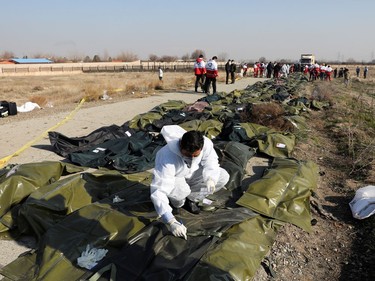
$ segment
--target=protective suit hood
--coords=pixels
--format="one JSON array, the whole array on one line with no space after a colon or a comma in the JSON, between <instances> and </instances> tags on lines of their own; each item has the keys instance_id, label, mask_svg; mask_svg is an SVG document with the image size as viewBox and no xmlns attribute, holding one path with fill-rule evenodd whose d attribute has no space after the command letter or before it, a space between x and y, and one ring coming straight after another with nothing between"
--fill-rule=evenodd
<instances>
[{"instance_id":1,"label":"protective suit hood","mask_svg":"<svg viewBox=\"0 0 375 281\"><path fill-rule=\"evenodd\" d=\"M167 125L169 126L164 126L161 131L161 133L166 141L167 143L168 148L174 153L178 155L181 155L179 142L182 137L186 131L186 130L181 127L177 125Z\"/></svg>"}]
</instances>

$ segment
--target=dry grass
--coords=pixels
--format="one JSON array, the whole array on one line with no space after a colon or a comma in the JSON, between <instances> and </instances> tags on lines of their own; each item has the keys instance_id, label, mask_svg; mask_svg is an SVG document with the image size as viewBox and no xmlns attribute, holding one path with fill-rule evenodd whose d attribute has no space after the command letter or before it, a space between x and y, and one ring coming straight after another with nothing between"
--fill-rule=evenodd
<instances>
[{"instance_id":1,"label":"dry grass","mask_svg":"<svg viewBox=\"0 0 375 281\"><path fill-rule=\"evenodd\" d=\"M36 103L43 107L47 105L59 106L77 102L83 98L87 101L95 101L100 99L105 91L111 97L135 97L141 94L149 94L159 91L184 90L193 85L194 77L194 73L185 73L165 72L163 81L159 81L157 73L145 72L123 72L121 73L88 73L68 75L44 76L16 76L0 77L0 92L1 100L13 101L20 105L26 102L31 101Z\"/></svg>"},{"instance_id":2,"label":"dry grass","mask_svg":"<svg viewBox=\"0 0 375 281\"><path fill-rule=\"evenodd\" d=\"M333 84L327 81L320 81L320 83L316 83L315 85L316 85L311 95L311 99L323 102L329 102L331 106L333 105L333 101L332 94L334 90L333 89Z\"/></svg>"},{"instance_id":3,"label":"dry grass","mask_svg":"<svg viewBox=\"0 0 375 281\"><path fill-rule=\"evenodd\" d=\"M345 155L344 159L339 162L338 166L356 180L362 180L367 178L369 181L373 181L371 172L374 168L375 156L375 114L374 97L375 83L363 80L353 82L350 88L346 88L338 81L332 84L332 92L335 103L333 110L326 112L325 121L330 137L335 140L336 145L340 155Z\"/></svg>"}]
</instances>

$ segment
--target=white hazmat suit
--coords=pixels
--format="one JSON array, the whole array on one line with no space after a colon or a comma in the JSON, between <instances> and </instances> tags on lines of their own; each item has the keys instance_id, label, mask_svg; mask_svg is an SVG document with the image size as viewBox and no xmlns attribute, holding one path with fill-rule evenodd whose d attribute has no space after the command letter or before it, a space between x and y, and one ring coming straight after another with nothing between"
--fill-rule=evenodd
<instances>
[{"instance_id":1,"label":"white hazmat suit","mask_svg":"<svg viewBox=\"0 0 375 281\"><path fill-rule=\"evenodd\" d=\"M161 217L164 223L168 223L174 218L169 201L176 208L182 207L186 198L197 203L208 194L201 191L209 188L208 193L219 190L225 186L229 179L229 175L224 169L219 166L218 157L214 149L212 141L204 136L204 144L200 154L196 157L188 158L181 154L180 147L180 141L186 130L177 125L172 125L168 126L164 126L161 132L167 143L164 147L159 150L156 156L153 178L151 185L151 199L155 207L156 211Z\"/></svg>"}]
</instances>

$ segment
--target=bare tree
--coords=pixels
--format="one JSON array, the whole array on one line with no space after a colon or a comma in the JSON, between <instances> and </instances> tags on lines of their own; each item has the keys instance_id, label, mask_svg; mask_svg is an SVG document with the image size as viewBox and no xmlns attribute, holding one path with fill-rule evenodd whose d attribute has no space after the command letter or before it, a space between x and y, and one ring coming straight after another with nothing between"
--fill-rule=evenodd
<instances>
[{"instance_id":1,"label":"bare tree","mask_svg":"<svg viewBox=\"0 0 375 281\"><path fill-rule=\"evenodd\" d=\"M218 60L221 61L225 61L227 60L229 56L226 52L221 52L223 53L220 53L216 56L218 56Z\"/></svg>"},{"instance_id":2,"label":"bare tree","mask_svg":"<svg viewBox=\"0 0 375 281\"><path fill-rule=\"evenodd\" d=\"M188 61L190 57L189 53L184 54L186 55L181 56L181 59L184 61Z\"/></svg>"},{"instance_id":3,"label":"bare tree","mask_svg":"<svg viewBox=\"0 0 375 281\"><path fill-rule=\"evenodd\" d=\"M263 56L261 57L260 57L258 61L262 63L263 63L267 62L266 58Z\"/></svg>"},{"instance_id":4,"label":"bare tree","mask_svg":"<svg viewBox=\"0 0 375 281\"><path fill-rule=\"evenodd\" d=\"M149 56L149 60L153 62L159 61L160 60L158 56L154 54L150 54Z\"/></svg>"},{"instance_id":5,"label":"bare tree","mask_svg":"<svg viewBox=\"0 0 375 281\"><path fill-rule=\"evenodd\" d=\"M100 55L95 55L93 58L93 62L101 62L101 60L99 56Z\"/></svg>"},{"instance_id":6,"label":"bare tree","mask_svg":"<svg viewBox=\"0 0 375 281\"><path fill-rule=\"evenodd\" d=\"M53 57L49 57L49 59L56 63L65 63L69 61L68 58L59 56L51 56Z\"/></svg>"},{"instance_id":7,"label":"bare tree","mask_svg":"<svg viewBox=\"0 0 375 281\"><path fill-rule=\"evenodd\" d=\"M91 58L88 56L86 56L83 60L83 62L91 62Z\"/></svg>"},{"instance_id":8,"label":"bare tree","mask_svg":"<svg viewBox=\"0 0 375 281\"><path fill-rule=\"evenodd\" d=\"M172 62L177 60L179 58L176 56L169 56L165 55L161 57L160 60L160 61L165 62Z\"/></svg>"},{"instance_id":9,"label":"bare tree","mask_svg":"<svg viewBox=\"0 0 375 281\"><path fill-rule=\"evenodd\" d=\"M4 51L0 54L0 58L5 59L5 60L10 59L15 57L14 53L10 51Z\"/></svg>"},{"instance_id":10,"label":"bare tree","mask_svg":"<svg viewBox=\"0 0 375 281\"><path fill-rule=\"evenodd\" d=\"M138 59L138 55L135 54L130 52L123 52L118 56L117 55L116 60L120 60L124 62L130 62L137 61Z\"/></svg>"},{"instance_id":11,"label":"bare tree","mask_svg":"<svg viewBox=\"0 0 375 281\"><path fill-rule=\"evenodd\" d=\"M199 55L203 55L204 57L206 56L204 51L199 49L195 49L197 50L193 51L190 57L191 59L195 59L199 57Z\"/></svg>"}]
</instances>

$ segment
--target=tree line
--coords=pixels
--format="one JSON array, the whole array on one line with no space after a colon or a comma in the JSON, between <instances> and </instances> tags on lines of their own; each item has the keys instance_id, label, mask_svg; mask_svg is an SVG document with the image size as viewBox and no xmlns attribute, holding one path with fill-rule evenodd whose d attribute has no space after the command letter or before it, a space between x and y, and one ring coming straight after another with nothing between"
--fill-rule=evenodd
<instances>
[{"instance_id":1,"label":"tree line","mask_svg":"<svg viewBox=\"0 0 375 281\"><path fill-rule=\"evenodd\" d=\"M131 52L122 52L116 56L112 57L107 54L101 55L97 54L91 57L87 55L82 57L78 56L66 57L57 56L48 54L38 53L31 56L33 58L48 58L56 63L77 62L133 62L139 60L138 55ZM163 62L188 61L195 60L198 56L202 54L206 59L206 52L200 49L196 49L191 53L187 53L181 56L165 55L160 56L155 54L150 54L147 59L152 62ZM333 60L328 60L322 59L325 63L332 64L375 64L375 58L370 61L360 61L350 58L345 61ZM13 58L17 58L13 52L9 51L0 52L0 60L8 60ZM248 63L262 62L266 63L272 61L263 56L258 59L250 59L242 61ZM216 55L219 61L226 61L228 58L228 54L223 52ZM283 63L294 63L297 62L289 59L279 59L276 61ZM297 54L296 57L300 57L300 54ZM27 56L22 57L27 59Z\"/></svg>"},{"instance_id":2,"label":"tree line","mask_svg":"<svg viewBox=\"0 0 375 281\"><path fill-rule=\"evenodd\" d=\"M21 58L26 58L30 57L35 58L47 58L53 61L58 63L71 62L117 62L115 61L124 62L133 62L139 60L138 55L131 52L121 52L119 55L112 57L106 54L102 55L97 54L91 57L87 55L82 57L78 56L67 57L57 56L49 54L39 53L34 54L31 56L24 56ZM148 60L152 62L173 62L179 60L187 61L195 59L201 54L205 55L205 51L197 49L190 54L186 54L180 57L176 56L168 55L163 55L159 56L155 54L149 54ZM0 60L8 60L14 58L19 58L11 51L4 51L0 53Z\"/></svg>"}]
</instances>

